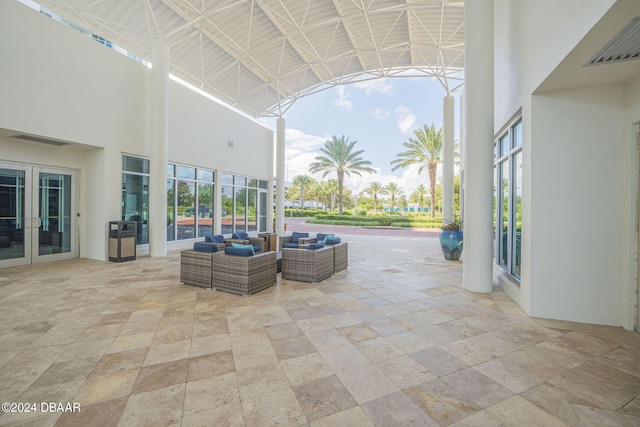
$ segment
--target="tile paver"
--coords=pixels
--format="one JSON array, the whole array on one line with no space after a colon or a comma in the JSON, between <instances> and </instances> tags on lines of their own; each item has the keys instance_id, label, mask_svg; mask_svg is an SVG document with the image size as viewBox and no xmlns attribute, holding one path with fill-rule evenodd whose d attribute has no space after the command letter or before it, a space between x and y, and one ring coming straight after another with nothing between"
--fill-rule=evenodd
<instances>
[{"instance_id":1,"label":"tile paver","mask_svg":"<svg viewBox=\"0 0 640 427\"><path fill-rule=\"evenodd\" d=\"M278 279L278 285L247 298L188 286L179 283L179 251L160 258L139 257L136 261L119 264L82 259L0 270L0 400L14 402L26 400L79 402L82 413L0 414L0 425L15 423L46 425L191 425L337 425L513 425L525 419L548 425L638 422L640 411L640 337L620 328L529 318L498 287L489 295L467 292L461 287L462 263L443 261L437 239L424 232L421 237L341 235L349 244L349 268L316 285Z\"/></svg>"}]
</instances>

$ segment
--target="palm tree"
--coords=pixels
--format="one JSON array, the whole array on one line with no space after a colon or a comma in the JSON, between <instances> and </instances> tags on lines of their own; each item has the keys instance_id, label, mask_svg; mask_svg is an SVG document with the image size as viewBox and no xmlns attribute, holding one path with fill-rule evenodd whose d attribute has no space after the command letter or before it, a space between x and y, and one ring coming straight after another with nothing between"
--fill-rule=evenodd
<instances>
[{"instance_id":1,"label":"palm tree","mask_svg":"<svg viewBox=\"0 0 640 427\"><path fill-rule=\"evenodd\" d=\"M395 207L396 197L397 197L403 194L404 190L404 188L400 186L396 183L395 182L391 182L386 186L385 185L384 190L386 190L386 194L389 194L391 197L391 205L392 211L395 211Z\"/></svg>"},{"instance_id":2,"label":"palm tree","mask_svg":"<svg viewBox=\"0 0 640 427\"><path fill-rule=\"evenodd\" d=\"M409 138L408 142L402 144L408 150L397 154L397 159L390 162L393 167L391 171L414 164L420 165L419 172L420 174L426 165L428 170L431 193L431 217L435 216L434 208L435 204L436 173L438 164L442 162L441 158L443 150L443 129L436 130L434 123L429 127L425 124L422 129L414 131L415 138Z\"/></svg>"},{"instance_id":3,"label":"palm tree","mask_svg":"<svg viewBox=\"0 0 640 427\"><path fill-rule=\"evenodd\" d=\"M315 203L315 208L317 212L318 209L319 201L321 197L323 194L323 189L322 184L314 181L314 182L308 186L307 191L307 195L308 195L314 199Z\"/></svg>"},{"instance_id":4,"label":"palm tree","mask_svg":"<svg viewBox=\"0 0 640 427\"><path fill-rule=\"evenodd\" d=\"M325 189L326 193L330 196L330 201L331 211L333 212L335 208L335 197L338 191L338 184L337 180L333 179L329 180L325 183Z\"/></svg>"},{"instance_id":5,"label":"palm tree","mask_svg":"<svg viewBox=\"0 0 640 427\"><path fill-rule=\"evenodd\" d=\"M305 188L307 188L314 182L313 178L307 175L296 175L293 179L293 185L299 187L300 193L300 209L302 210L304 206L304 194Z\"/></svg>"},{"instance_id":6,"label":"palm tree","mask_svg":"<svg viewBox=\"0 0 640 427\"><path fill-rule=\"evenodd\" d=\"M369 186L364 189L363 192L371 196L374 200L374 212L377 211L378 200L378 196L382 194L387 194L385 188L378 182L374 181L369 184Z\"/></svg>"},{"instance_id":7,"label":"palm tree","mask_svg":"<svg viewBox=\"0 0 640 427\"><path fill-rule=\"evenodd\" d=\"M424 184L420 184L414 191L411 196L416 203L418 203L421 211L423 210L425 198L428 193L428 191Z\"/></svg>"},{"instance_id":8,"label":"palm tree","mask_svg":"<svg viewBox=\"0 0 640 427\"><path fill-rule=\"evenodd\" d=\"M342 215L343 208L342 204L344 176L346 175L350 177L352 173L361 176L361 172L375 173L375 170L369 166L371 162L362 159L361 155L365 150L352 151L357 141L348 142L348 138L343 135L339 138L333 135L331 140L327 140L322 148L320 148L321 155L315 157L316 161L310 164L309 171L312 173L323 172L322 178L326 177L329 173L336 172L338 184L338 196L339 214Z\"/></svg>"}]
</instances>

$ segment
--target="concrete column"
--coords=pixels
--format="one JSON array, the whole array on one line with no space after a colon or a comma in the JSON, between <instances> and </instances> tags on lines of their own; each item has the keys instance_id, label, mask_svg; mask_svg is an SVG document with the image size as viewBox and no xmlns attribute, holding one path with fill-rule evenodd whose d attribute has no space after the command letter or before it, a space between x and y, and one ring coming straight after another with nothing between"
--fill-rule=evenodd
<instances>
[{"instance_id":1,"label":"concrete column","mask_svg":"<svg viewBox=\"0 0 640 427\"><path fill-rule=\"evenodd\" d=\"M443 199L442 204L442 212L443 222L451 219L454 207L454 97L449 94L443 98L443 168L442 195Z\"/></svg>"},{"instance_id":2,"label":"concrete column","mask_svg":"<svg viewBox=\"0 0 640 427\"><path fill-rule=\"evenodd\" d=\"M167 256L167 218L166 173L168 157L168 112L169 102L168 98L169 80L169 48L163 40L155 40L152 47L152 63L150 101L151 106L150 123L150 173L149 196L149 255L153 257Z\"/></svg>"},{"instance_id":3,"label":"concrete column","mask_svg":"<svg viewBox=\"0 0 640 427\"><path fill-rule=\"evenodd\" d=\"M285 194L284 190L285 178L285 120L281 117L277 119L276 144L276 228L275 232L280 236L285 233L284 224L285 217L284 214L284 198Z\"/></svg>"},{"instance_id":4,"label":"concrete column","mask_svg":"<svg viewBox=\"0 0 640 427\"><path fill-rule=\"evenodd\" d=\"M465 151L465 188L463 278L464 288L470 291L488 293L493 289L492 231L493 197L493 122L494 88L493 54L494 50L493 31L493 0L474 0L465 2L465 126Z\"/></svg>"}]
</instances>

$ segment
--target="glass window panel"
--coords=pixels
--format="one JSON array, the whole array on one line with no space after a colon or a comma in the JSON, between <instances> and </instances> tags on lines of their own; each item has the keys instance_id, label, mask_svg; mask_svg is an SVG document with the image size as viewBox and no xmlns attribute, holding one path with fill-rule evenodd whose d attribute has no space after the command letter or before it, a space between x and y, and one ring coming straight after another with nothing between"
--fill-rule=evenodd
<instances>
[{"instance_id":1,"label":"glass window panel","mask_svg":"<svg viewBox=\"0 0 640 427\"><path fill-rule=\"evenodd\" d=\"M501 204L501 211L500 220L502 225L501 230L501 239L500 243L501 247L500 265L507 267L508 265L508 243L509 221L509 184L508 161L504 161L500 163L500 173L502 197Z\"/></svg>"},{"instance_id":2,"label":"glass window panel","mask_svg":"<svg viewBox=\"0 0 640 427\"><path fill-rule=\"evenodd\" d=\"M268 189L268 181L262 180L260 180L259 183L259 188L264 189Z\"/></svg>"},{"instance_id":3,"label":"glass window panel","mask_svg":"<svg viewBox=\"0 0 640 427\"><path fill-rule=\"evenodd\" d=\"M202 237L213 234L213 211L214 213L213 204L213 185L209 184L199 183L198 186L198 237Z\"/></svg>"},{"instance_id":4,"label":"glass window panel","mask_svg":"<svg viewBox=\"0 0 640 427\"><path fill-rule=\"evenodd\" d=\"M177 183L177 213L176 217L177 229L177 239L179 240L195 238L195 217L196 213L195 206L195 183L193 182L179 180Z\"/></svg>"},{"instance_id":5,"label":"glass window panel","mask_svg":"<svg viewBox=\"0 0 640 427\"><path fill-rule=\"evenodd\" d=\"M195 180L196 176L196 172L195 168L191 167L177 165L176 168L176 175L178 178Z\"/></svg>"},{"instance_id":6,"label":"glass window panel","mask_svg":"<svg viewBox=\"0 0 640 427\"><path fill-rule=\"evenodd\" d=\"M515 156L514 169L514 206L511 207L515 213L515 220L512 247L512 274L520 279L521 261L521 238L522 216L522 152L520 151Z\"/></svg>"},{"instance_id":7,"label":"glass window panel","mask_svg":"<svg viewBox=\"0 0 640 427\"><path fill-rule=\"evenodd\" d=\"M500 152L500 156L503 156L507 154L510 148L509 145L509 138L507 134L500 139L500 146L501 144Z\"/></svg>"},{"instance_id":8,"label":"glass window panel","mask_svg":"<svg viewBox=\"0 0 640 427\"><path fill-rule=\"evenodd\" d=\"M495 143L493 149L494 147L493 151L494 163L497 160L498 156L498 145L499 144Z\"/></svg>"},{"instance_id":9,"label":"glass window panel","mask_svg":"<svg viewBox=\"0 0 640 427\"><path fill-rule=\"evenodd\" d=\"M122 156L122 170L124 171L142 173L149 174L149 160L141 158L128 156Z\"/></svg>"},{"instance_id":10,"label":"glass window panel","mask_svg":"<svg viewBox=\"0 0 640 427\"><path fill-rule=\"evenodd\" d=\"M246 231L246 195L247 189L243 187L235 187L235 201L234 224L234 231Z\"/></svg>"},{"instance_id":11,"label":"glass window panel","mask_svg":"<svg viewBox=\"0 0 640 427\"><path fill-rule=\"evenodd\" d=\"M0 169L0 260L18 258L24 257L24 221L25 199L24 189L25 183L25 172L22 170L4 169Z\"/></svg>"},{"instance_id":12,"label":"glass window panel","mask_svg":"<svg viewBox=\"0 0 640 427\"><path fill-rule=\"evenodd\" d=\"M236 174L235 178L235 182L234 182L236 186L247 186L247 178L243 176L237 176Z\"/></svg>"},{"instance_id":13,"label":"glass window panel","mask_svg":"<svg viewBox=\"0 0 640 427\"><path fill-rule=\"evenodd\" d=\"M255 188L257 188L258 184L257 183L257 179L248 179L248 187Z\"/></svg>"},{"instance_id":14,"label":"glass window panel","mask_svg":"<svg viewBox=\"0 0 640 427\"><path fill-rule=\"evenodd\" d=\"M498 198L497 187L497 167L494 166L493 173L494 186L493 193L493 246L492 244L493 250L493 259L496 260L496 232L497 226L496 228L497 218L497 202Z\"/></svg>"},{"instance_id":15,"label":"glass window panel","mask_svg":"<svg viewBox=\"0 0 640 427\"><path fill-rule=\"evenodd\" d=\"M221 230L222 234L231 234L233 231L233 186L221 186Z\"/></svg>"},{"instance_id":16,"label":"glass window panel","mask_svg":"<svg viewBox=\"0 0 640 427\"><path fill-rule=\"evenodd\" d=\"M168 179L167 182L167 241L171 241L175 240L175 183L176 181L172 179Z\"/></svg>"},{"instance_id":17,"label":"glass window panel","mask_svg":"<svg viewBox=\"0 0 640 427\"><path fill-rule=\"evenodd\" d=\"M257 204L258 200L257 193L258 195L258 189L248 189L248 193L247 216L247 231L257 231L257 218L258 208Z\"/></svg>"},{"instance_id":18,"label":"glass window panel","mask_svg":"<svg viewBox=\"0 0 640 427\"><path fill-rule=\"evenodd\" d=\"M233 185L233 175L231 174L227 174L223 173L222 175L221 173L221 183L224 184Z\"/></svg>"},{"instance_id":19,"label":"glass window panel","mask_svg":"<svg viewBox=\"0 0 640 427\"><path fill-rule=\"evenodd\" d=\"M206 170L200 169L198 169L198 180L201 181L210 182L214 182L214 173L215 172Z\"/></svg>"},{"instance_id":20,"label":"glass window panel","mask_svg":"<svg viewBox=\"0 0 640 427\"><path fill-rule=\"evenodd\" d=\"M149 186L149 177L142 175L134 175L122 173L122 220L136 221L137 225L137 244L148 244L148 208L149 196L148 192Z\"/></svg>"},{"instance_id":21,"label":"glass window panel","mask_svg":"<svg viewBox=\"0 0 640 427\"><path fill-rule=\"evenodd\" d=\"M522 122L519 122L514 126L512 131L513 137L513 144L514 148L516 147L520 147L522 144Z\"/></svg>"},{"instance_id":22,"label":"glass window panel","mask_svg":"<svg viewBox=\"0 0 640 427\"><path fill-rule=\"evenodd\" d=\"M267 232L267 227L266 223L267 219L267 202L268 194L264 190L259 193L260 200L259 201L259 207L260 211L259 218L259 232Z\"/></svg>"},{"instance_id":23,"label":"glass window panel","mask_svg":"<svg viewBox=\"0 0 640 427\"><path fill-rule=\"evenodd\" d=\"M167 164L167 177L175 177L175 166L176 165L168 163L170 164Z\"/></svg>"}]
</instances>

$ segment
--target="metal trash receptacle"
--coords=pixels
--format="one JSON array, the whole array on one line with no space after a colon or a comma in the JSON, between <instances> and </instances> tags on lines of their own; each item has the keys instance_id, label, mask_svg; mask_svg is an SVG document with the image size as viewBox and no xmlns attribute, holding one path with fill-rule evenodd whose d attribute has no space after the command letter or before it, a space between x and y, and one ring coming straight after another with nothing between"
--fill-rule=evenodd
<instances>
[{"instance_id":1,"label":"metal trash receptacle","mask_svg":"<svg viewBox=\"0 0 640 427\"><path fill-rule=\"evenodd\" d=\"M109 228L108 236L109 240L109 261L116 262L122 262L134 260L136 259L136 249L137 223L134 221L109 221Z\"/></svg>"}]
</instances>

